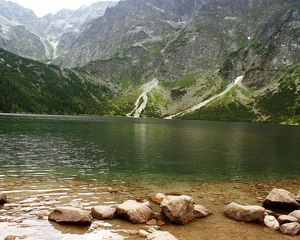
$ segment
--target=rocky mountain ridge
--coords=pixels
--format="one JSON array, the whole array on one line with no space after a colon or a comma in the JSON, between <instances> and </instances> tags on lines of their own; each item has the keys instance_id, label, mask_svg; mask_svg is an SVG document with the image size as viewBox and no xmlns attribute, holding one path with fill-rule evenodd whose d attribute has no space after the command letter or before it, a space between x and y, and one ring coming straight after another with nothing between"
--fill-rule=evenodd
<instances>
[{"instance_id":1,"label":"rocky mountain ridge","mask_svg":"<svg viewBox=\"0 0 300 240\"><path fill-rule=\"evenodd\" d=\"M0 3L0 47L13 52L19 55L44 62L48 62L53 60L59 55L63 53L69 48L80 33L89 25L92 20L102 16L108 7L113 7L117 2L97 2L88 6L83 6L74 11L70 10L62 10L54 14L49 14L41 18L37 17L32 11L12 2L1 0Z\"/></svg>"},{"instance_id":2,"label":"rocky mountain ridge","mask_svg":"<svg viewBox=\"0 0 300 240\"><path fill-rule=\"evenodd\" d=\"M73 71L87 82L108 87L114 96L111 106L110 115L126 115L136 109L142 109L141 117L164 117L175 115L182 118L197 119L246 121L299 122L300 105L299 68L300 44L299 40L300 22L300 3L296 0L196 0L192 1L180 0L127 0L119 2L115 7L108 8L104 15L90 20L82 25L76 23L73 27L64 21L60 30L61 41L58 45L53 63L65 67L73 67ZM159 83L146 94L147 103L138 101L146 86L156 78ZM50 33L59 22L60 15L69 15L69 11L62 11L56 16L45 18L54 18L52 27L48 29ZM227 92L222 94L239 75L244 79ZM202 106L201 108L183 115L178 114L196 105ZM207 104L201 104L209 99L214 99ZM80 31L76 31L75 25L80 27ZM64 32L68 25L70 31Z\"/></svg>"}]
</instances>

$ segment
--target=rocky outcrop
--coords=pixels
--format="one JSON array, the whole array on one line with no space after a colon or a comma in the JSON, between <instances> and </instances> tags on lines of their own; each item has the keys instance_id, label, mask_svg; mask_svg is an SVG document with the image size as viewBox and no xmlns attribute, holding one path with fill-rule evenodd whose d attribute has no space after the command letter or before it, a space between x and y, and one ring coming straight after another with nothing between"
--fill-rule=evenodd
<instances>
[{"instance_id":1,"label":"rocky outcrop","mask_svg":"<svg viewBox=\"0 0 300 240\"><path fill-rule=\"evenodd\" d=\"M90 212L88 211L70 207L59 207L57 208L49 214L48 219L59 223L69 223L78 224L87 225L91 223L91 219Z\"/></svg>"},{"instance_id":2,"label":"rocky outcrop","mask_svg":"<svg viewBox=\"0 0 300 240\"><path fill-rule=\"evenodd\" d=\"M139 224L144 223L150 220L154 217L154 213L147 203L140 203L136 201L132 200L128 200L123 203L118 205L117 206L117 216L123 218L124 218L133 223Z\"/></svg>"},{"instance_id":3,"label":"rocky outcrop","mask_svg":"<svg viewBox=\"0 0 300 240\"><path fill-rule=\"evenodd\" d=\"M295 222L291 223L288 223L281 225L280 230L283 234L295 236L299 234L300 230L300 224Z\"/></svg>"},{"instance_id":4,"label":"rocky outcrop","mask_svg":"<svg viewBox=\"0 0 300 240\"><path fill-rule=\"evenodd\" d=\"M280 215L278 218L279 223L282 224L294 222L298 222L298 219L292 216L288 215Z\"/></svg>"},{"instance_id":5,"label":"rocky outcrop","mask_svg":"<svg viewBox=\"0 0 300 240\"><path fill-rule=\"evenodd\" d=\"M190 196L182 195L180 196L167 196L161 203L161 212L163 216L165 216L168 221L172 223L179 224L186 224L190 222L195 219L194 210L194 204L193 200Z\"/></svg>"},{"instance_id":6,"label":"rocky outcrop","mask_svg":"<svg viewBox=\"0 0 300 240\"><path fill-rule=\"evenodd\" d=\"M154 231L154 232L148 235L147 236L147 240L177 240L177 238L170 233L165 231Z\"/></svg>"},{"instance_id":7,"label":"rocky outcrop","mask_svg":"<svg viewBox=\"0 0 300 240\"><path fill-rule=\"evenodd\" d=\"M211 214L213 213L204 206L202 205L194 205L194 214L195 218L201 218L206 217Z\"/></svg>"},{"instance_id":8,"label":"rocky outcrop","mask_svg":"<svg viewBox=\"0 0 300 240\"><path fill-rule=\"evenodd\" d=\"M112 219L115 215L116 211L116 207L109 206L105 206L103 205L101 206L97 206L92 208L91 211L92 217L95 219L101 220Z\"/></svg>"},{"instance_id":9,"label":"rocky outcrop","mask_svg":"<svg viewBox=\"0 0 300 240\"><path fill-rule=\"evenodd\" d=\"M269 228L273 230L278 230L280 228L280 224L279 223L275 217L271 215L266 215L268 216L265 216L264 220L264 224Z\"/></svg>"},{"instance_id":10,"label":"rocky outcrop","mask_svg":"<svg viewBox=\"0 0 300 240\"><path fill-rule=\"evenodd\" d=\"M247 222L251 222L261 220L264 218L265 214L265 208L264 208L260 206L248 206L240 205L236 203L230 203L224 208L224 212L223 212L225 216L232 219L236 221Z\"/></svg>"},{"instance_id":11,"label":"rocky outcrop","mask_svg":"<svg viewBox=\"0 0 300 240\"><path fill-rule=\"evenodd\" d=\"M296 196L291 193L283 189L273 189L265 199L263 203L263 205L265 208L272 209L293 209L291 210L298 209L300 205L296 200L295 197Z\"/></svg>"},{"instance_id":12,"label":"rocky outcrop","mask_svg":"<svg viewBox=\"0 0 300 240\"><path fill-rule=\"evenodd\" d=\"M0 205L4 205L7 201L7 195L3 193L0 193Z\"/></svg>"}]
</instances>

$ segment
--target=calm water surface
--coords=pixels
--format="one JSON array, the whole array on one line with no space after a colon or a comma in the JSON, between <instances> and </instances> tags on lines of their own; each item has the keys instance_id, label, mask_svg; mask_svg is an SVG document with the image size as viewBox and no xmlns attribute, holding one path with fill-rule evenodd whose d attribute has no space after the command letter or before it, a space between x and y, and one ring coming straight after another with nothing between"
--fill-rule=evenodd
<instances>
[{"instance_id":1,"label":"calm water surface","mask_svg":"<svg viewBox=\"0 0 300 240\"><path fill-rule=\"evenodd\" d=\"M260 178L283 178L298 177L300 172L300 127L259 124L192 121L147 120L116 118L78 117L8 116L0 118L0 166L1 176L20 175L41 175L45 174L71 176L99 178L121 177L150 179L154 177L182 179L209 179L216 180Z\"/></svg>"}]
</instances>

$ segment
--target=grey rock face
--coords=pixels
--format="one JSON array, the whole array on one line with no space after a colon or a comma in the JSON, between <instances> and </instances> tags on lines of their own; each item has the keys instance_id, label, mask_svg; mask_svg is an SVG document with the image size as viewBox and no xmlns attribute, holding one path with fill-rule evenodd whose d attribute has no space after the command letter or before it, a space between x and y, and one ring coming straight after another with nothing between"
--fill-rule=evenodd
<instances>
[{"instance_id":1,"label":"grey rock face","mask_svg":"<svg viewBox=\"0 0 300 240\"><path fill-rule=\"evenodd\" d=\"M236 221L247 222L251 222L260 220L264 219L265 213L265 208L258 206L247 206L241 205L234 203L230 203L224 208L224 212L223 212L225 216L232 219Z\"/></svg>"}]
</instances>

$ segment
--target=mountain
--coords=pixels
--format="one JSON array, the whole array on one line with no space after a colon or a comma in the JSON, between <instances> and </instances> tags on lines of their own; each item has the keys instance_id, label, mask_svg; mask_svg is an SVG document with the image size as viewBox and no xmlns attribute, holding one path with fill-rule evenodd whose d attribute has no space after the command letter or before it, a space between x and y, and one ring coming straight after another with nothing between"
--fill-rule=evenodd
<instances>
[{"instance_id":1,"label":"mountain","mask_svg":"<svg viewBox=\"0 0 300 240\"><path fill-rule=\"evenodd\" d=\"M81 32L88 27L92 20L102 16L107 8L114 6L117 2L97 2L89 6L84 6L74 11L68 10L62 10L55 14L49 14L39 19L31 10L24 8L18 4L3 0L0 0L0 47L17 54L26 57L44 62L49 62L65 52L73 43Z\"/></svg>"},{"instance_id":2,"label":"mountain","mask_svg":"<svg viewBox=\"0 0 300 240\"><path fill-rule=\"evenodd\" d=\"M93 114L108 115L112 108L109 104L112 94L107 87L85 81L74 71L66 69L62 69L53 65L48 65L18 56L0 48L0 112L27 113L67 114Z\"/></svg>"},{"instance_id":3,"label":"mountain","mask_svg":"<svg viewBox=\"0 0 300 240\"><path fill-rule=\"evenodd\" d=\"M40 38L33 30L31 26L33 26L37 20L37 18L34 13L30 10L22 7L16 3L0 0L0 47L16 53L23 56L41 60L46 60L46 53L43 41Z\"/></svg>"},{"instance_id":4,"label":"mountain","mask_svg":"<svg viewBox=\"0 0 300 240\"><path fill-rule=\"evenodd\" d=\"M48 44L52 46L51 63L63 67L67 67L78 76L92 86L101 86L109 90L109 102L106 106L110 115L122 115L148 117L243 121L280 122L300 123L300 82L299 78L300 66L300 2L296 0L202 0L126 0L102 7L107 9L90 15L84 10L72 11L64 10L54 15L45 16L39 23L44 32L48 37Z\"/></svg>"}]
</instances>

